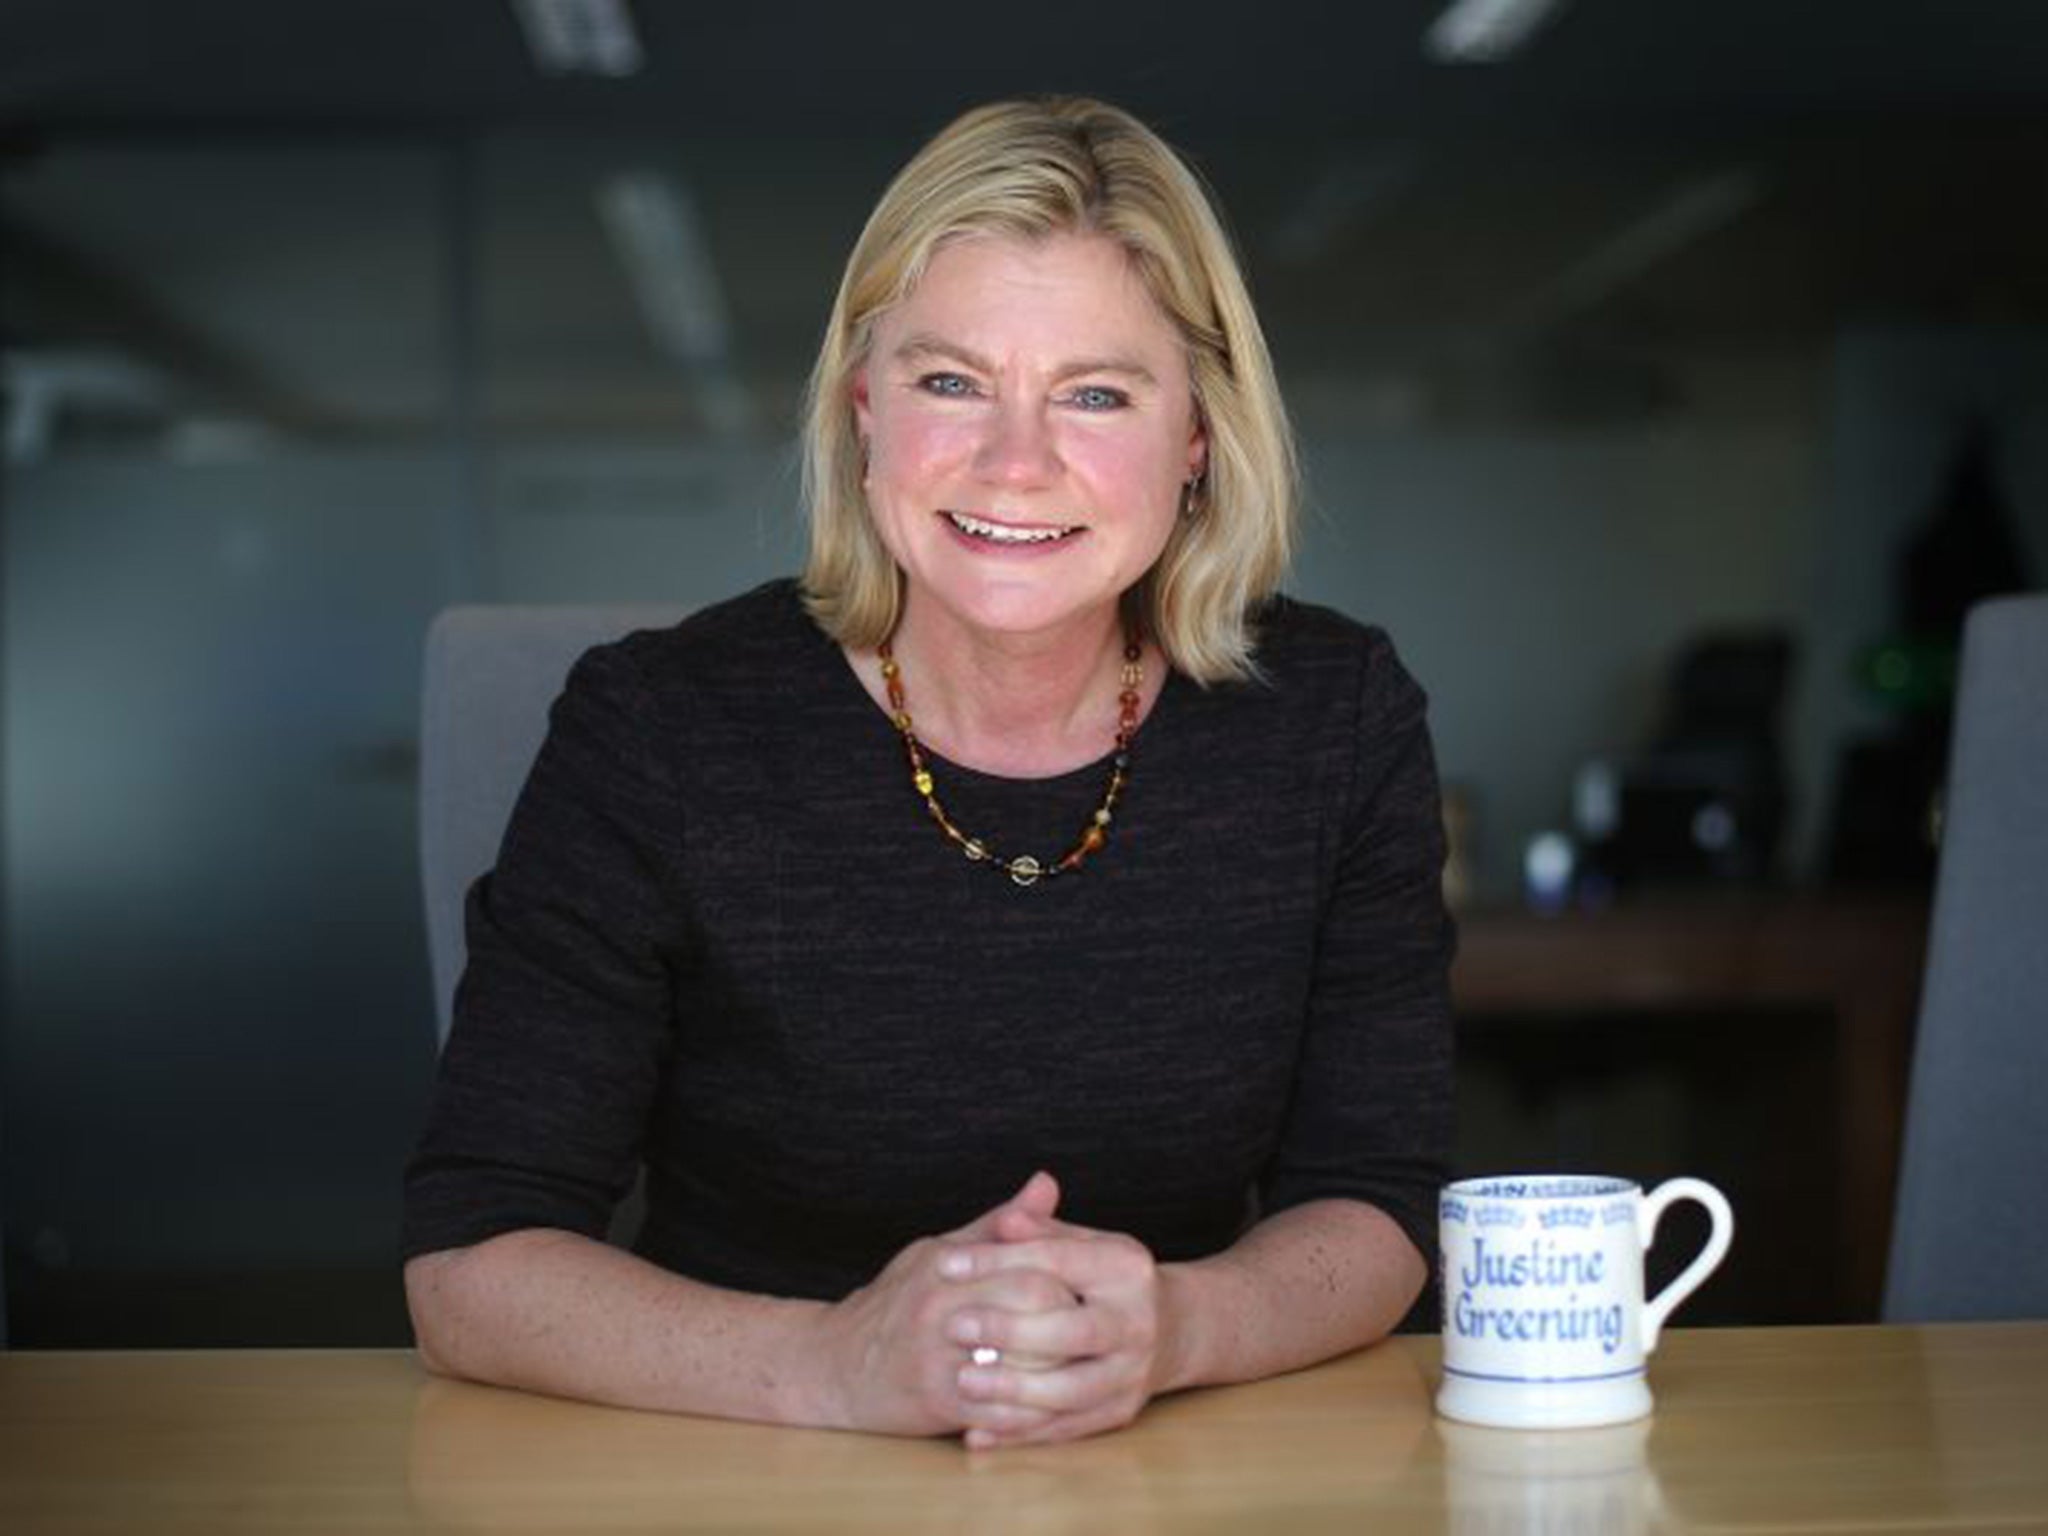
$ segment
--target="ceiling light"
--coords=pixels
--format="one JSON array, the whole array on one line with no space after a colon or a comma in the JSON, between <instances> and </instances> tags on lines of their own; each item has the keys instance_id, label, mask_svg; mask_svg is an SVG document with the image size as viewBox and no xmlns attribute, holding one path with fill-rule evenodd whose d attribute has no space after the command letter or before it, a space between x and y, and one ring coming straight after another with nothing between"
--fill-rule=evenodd
<instances>
[{"instance_id":1,"label":"ceiling light","mask_svg":"<svg viewBox=\"0 0 2048 1536\"><path fill-rule=\"evenodd\" d=\"M172 392L162 373L115 350L82 348L45 350L15 349L0 357L0 460L17 466L39 463L52 449L63 416L74 413L100 413L124 417L159 417L170 407Z\"/></svg>"},{"instance_id":2,"label":"ceiling light","mask_svg":"<svg viewBox=\"0 0 2048 1536\"><path fill-rule=\"evenodd\" d=\"M1688 247L1734 223L1759 203L1767 186L1763 177L1752 169L1734 168L1685 180L1637 218L1556 276L1526 308L1525 319L1554 322L1596 307L1614 293Z\"/></svg>"},{"instance_id":3,"label":"ceiling light","mask_svg":"<svg viewBox=\"0 0 2048 1536\"><path fill-rule=\"evenodd\" d=\"M1285 216L1277 223L1269 240L1279 260L1305 266L1322 258L1336 242L1410 187L1418 179L1419 165L1415 153L1406 147L1394 147L1331 163Z\"/></svg>"},{"instance_id":4,"label":"ceiling light","mask_svg":"<svg viewBox=\"0 0 2048 1536\"><path fill-rule=\"evenodd\" d=\"M1434 61L1447 64L1500 62L1522 47L1534 32L1561 6L1564 0L1452 0L1431 26L1424 40L1424 53Z\"/></svg>"},{"instance_id":5,"label":"ceiling light","mask_svg":"<svg viewBox=\"0 0 2048 1536\"><path fill-rule=\"evenodd\" d=\"M717 430L741 431L752 417L751 400L731 371L731 326L719 276L694 198L681 180L650 171L624 171L603 179L596 191L597 213L626 273L644 320L657 345L693 382L699 406Z\"/></svg>"},{"instance_id":6,"label":"ceiling light","mask_svg":"<svg viewBox=\"0 0 2048 1536\"><path fill-rule=\"evenodd\" d=\"M644 51L626 0L512 0L512 6L538 68L545 74L585 74L616 78L636 74L644 61Z\"/></svg>"},{"instance_id":7,"label":"ceiling light","mask_svg":"<svg viewBox=\"0 0 2048 1536\"><path fill-rule=\"evenodd\" d=\"M694 201L687 189L669 177L644 170L609 175L596 189L598 215L617 252L651 331L666 352L686 364L722 360L728 347L728 324L721 286Z\"/></svg>"}]
</instances>

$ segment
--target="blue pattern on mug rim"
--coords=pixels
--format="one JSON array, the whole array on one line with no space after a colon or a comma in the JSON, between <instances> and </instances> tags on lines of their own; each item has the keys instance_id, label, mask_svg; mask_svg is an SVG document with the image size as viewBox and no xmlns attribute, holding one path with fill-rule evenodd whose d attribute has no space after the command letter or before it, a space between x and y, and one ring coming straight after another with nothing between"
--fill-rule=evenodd
<instances>
[{"instance_id":1,"label":"blue pattern on mug rim","mask_svg":"<svg viewBox=\"0 0 2048 1536\"><path fill-rule=\"evenodd\" d=\"M1496 1176L1462 1180L1447 1186L1442 1198L1462 1197L1467 1200L1551 1200L1600 1198L1637 1192L1638 1187L1634 1181L1619 1176L1557 1174L1530 1176Z\"/></svg>"}]
</instances>

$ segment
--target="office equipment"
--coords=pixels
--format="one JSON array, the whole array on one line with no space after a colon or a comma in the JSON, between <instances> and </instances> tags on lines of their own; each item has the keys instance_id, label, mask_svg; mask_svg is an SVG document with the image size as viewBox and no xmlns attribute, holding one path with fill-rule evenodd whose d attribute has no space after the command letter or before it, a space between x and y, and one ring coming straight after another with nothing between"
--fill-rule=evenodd
<instances>
[{"instance_id":1,"label":"office equipment","mask_svg":"<svg viewBox=\"0 0 2048 1536\"><path fill-rule=\"evenodd\" d=\"M1680 652L1667 681L1663 723L1650 746L1617 761L1588 764L1575 795L1575 829L1584 845L1580 884L1599 896L1657 886L1768 883L1776 874L1787 801L1780 721L1793 664L1794 642L1782 631L1698 635ZM1605 780L1602 794L1585 792Z\"/></svg>"}]
</instances>

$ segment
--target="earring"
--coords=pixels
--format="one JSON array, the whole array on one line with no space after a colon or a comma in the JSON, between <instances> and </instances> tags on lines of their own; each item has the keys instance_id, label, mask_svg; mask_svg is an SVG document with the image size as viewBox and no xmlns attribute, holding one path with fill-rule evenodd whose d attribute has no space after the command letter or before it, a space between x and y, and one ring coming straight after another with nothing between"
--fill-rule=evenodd
<instances>
[{"instance_id":1,"label":"earring","mask_svg":"<svg viewBox=\"0 0 2048 1536\"><path fill-rule=\"evenodd\" d=\"M1184 520L1193 520L1200 512L1199 494L1202 482L1201 475L1195 475L1184 482L1180 501L1179 516Z\"/></svg>"}]
</instances>

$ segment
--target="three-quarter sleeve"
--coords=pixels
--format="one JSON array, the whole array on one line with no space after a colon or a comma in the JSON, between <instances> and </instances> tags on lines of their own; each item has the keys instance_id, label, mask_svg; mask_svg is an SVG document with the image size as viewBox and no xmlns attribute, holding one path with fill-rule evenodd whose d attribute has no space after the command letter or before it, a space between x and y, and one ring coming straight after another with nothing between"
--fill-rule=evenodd
<instances>
[{"instance_id":1,"label":"three-quarter sleeve","mask_svg":"<svg viewBox=\"0 0 2048 1536\"><path fill-rule=\"evenodd\" d=\"M1439 793L1423 692L1402 667L1382 634L1369 632L1334 871L1319 923L1308 1013L1290 1109L1279 1147L1262 1181L1262 1207L1270 1212L1317 1198L1350 1198L1370 1203L1390 1215L1426 1258L1435 1252L1435 1195L1447 1172L1452 1124L1452 1036L1448 976L1455 935L1440 892L1444 845Z\"/></svg>"},{"instance_id":2,"label":"three-quarter sleeve","mask_svg":"<svg viewBox=\"0 0 2048 1536\"><path fill-rule=\"evenodd\" d=\"M634 1176L652 1101L670 1048L679 910L673 886L684 830L672 741L627 642L594 650L578 661L551 712L549 732L512 814L495 869L471 887L465 913L468 957L425 1131L407 1171L402 1246L408 1257L527 1228L561 1228L599 1237Z\"/></svg>"}]
</instances>

